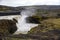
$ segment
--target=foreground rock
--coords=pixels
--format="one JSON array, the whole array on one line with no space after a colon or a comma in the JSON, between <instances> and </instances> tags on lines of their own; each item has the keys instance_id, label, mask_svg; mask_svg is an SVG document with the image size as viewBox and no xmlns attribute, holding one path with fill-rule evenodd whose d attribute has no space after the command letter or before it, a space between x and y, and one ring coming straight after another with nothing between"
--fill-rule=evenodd
<instances>
[{"instance_id":1,"label":"foreground rock","mask_svg":"<svg viewBox=\"0 0 60 40\"><path fill-rule=\"evenodd\" d=\"M57 19L48 19L41 22L41 24L31 29L28 33L29 34L36 35L40 35L41 36L39 40L60 40L60 25L59 27L60 23L60 19L59 18Z\"/></svg>"},{"instance_id":2,"label":"foreground rock","mask_svg":"<svg viewBox=\"0 0 60 40\"><path fill-rule=\"evenodd\" d=\"M0 22L0 33L3 34L7 35L8 34L13 34L17 29L16 25L16 21L5 19L1 19Z\"/></svg>"}]
</instances>

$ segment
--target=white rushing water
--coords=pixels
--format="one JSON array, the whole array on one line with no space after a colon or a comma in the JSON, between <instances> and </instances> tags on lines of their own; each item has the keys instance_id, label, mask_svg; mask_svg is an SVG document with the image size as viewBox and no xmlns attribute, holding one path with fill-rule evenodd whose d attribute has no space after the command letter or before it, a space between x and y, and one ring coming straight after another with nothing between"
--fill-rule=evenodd
<instances>
[{"instance_id":1,"label":"white rushing water","mask_svg":"<svg viewBox=\"0 0 60 40\"><path fill-rule=\"evenodd\" d=\"M26 22L26 18L30 16L34 15L35 11L36 10L30 9L26 9L28 10L23 10L21 13L21 18L18 18L18 23L17 24L18 30L13 34L19 34L20 33L25 34L32 28L38 25L39 24L28 23Z\"/></svg>"},{"instance_id":2,"label":"white rushing water","mask_svg":"<svg viewBox=\"0 0 60 40\"><path fill-rule=\"evenodd\" d=\"M13 20L13 18L17 19L22 16L18 15L11 15L9 16L0 16L0 20L3 19Z\"/></svg>"},{"instance_id":3,"label":"white rushing water","mask_svg":"<svg viewBox=\"0 0 60 40\"><path fill-rule=\"evenodd\" d=\"M15 34L19 34L20 33L25 34L32 28L38 25L38 24L26 23L26 17L27 17L29 16L24 16L26 15L22 16L19 20L18 18L18 22L17 25L18 29L15 33Z\"/></svg>"}]
</instances>

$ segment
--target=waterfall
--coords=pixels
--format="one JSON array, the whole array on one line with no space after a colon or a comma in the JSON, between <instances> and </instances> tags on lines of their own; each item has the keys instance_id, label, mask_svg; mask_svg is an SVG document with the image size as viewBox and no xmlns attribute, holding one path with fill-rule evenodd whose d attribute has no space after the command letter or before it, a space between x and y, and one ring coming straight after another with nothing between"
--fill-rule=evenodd
<instances>
[{"instance_id":1,"label":"waterfall","mask_svg":"<svg viewBox=\"0 0 60 40\"><path fill-rule=\"evenodd\" d=\"M39 24L27 23L26 22L26 18L35 14L35 10L33 9L25 9L27 10L23 10L21 13L21 18L18 18L18 23L17 24L18 30L13 34L20 34L18 33L27 34L28 31L32 28L38 25Z\"/></svg>"}]
</instances>

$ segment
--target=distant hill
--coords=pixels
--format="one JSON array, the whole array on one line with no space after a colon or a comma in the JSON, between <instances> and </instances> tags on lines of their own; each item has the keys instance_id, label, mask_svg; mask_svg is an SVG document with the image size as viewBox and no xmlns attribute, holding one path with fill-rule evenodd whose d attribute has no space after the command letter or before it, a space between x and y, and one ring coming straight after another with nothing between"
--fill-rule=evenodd
<instances>
[{"instance_id":1,"label":"distant hill","mask_svg":"<svg viewBox=\"0 0 60 40\"><path fill-rule=\"evenodd\" d=\"M17 9L19 8L8 6L0 5L0 12L5 11L18 11L22 8Z\"/></svg>"},{"instance_id":2,"label":"distant hill","mask_svg":"<svg viewBox=\"0 0 60 40\"><path fill-rule=\"evenodd\" d=\"M43 9L47 10L45 9L49 10L50 8L50 10L55 9L60 9L60 5L36 5L32 6L18 6L18 8L22 8L20 7L25 8L27 8L32 7L36 9Z\"/></svg>"},{"instance_id":3,"label":"distant hill","mask_svg":"<svg viewBox=\"0 0 60 40\"><path fill-rule=\"evenodd\" d=\"M14 11L18 11L22 9L31 8L44 10L57 10L55 11L60 10L60 5L40 5L28 6L22 6L14 7L8 6L0 5L0 11L7 11L5 10L12 11L10 10Z\"/></svg>"},{"instance_id":4,"label":"distant hill","mask_svg":"<svg viewBox=\"0 0 60 40\"><path fill-rule=\"evenodd\" d=\"M49 11L55 11L60 12L60 5L35 5L31 6L19 6L15 8L22 8L26 9L27 8L31 8L38 9L46 11L46 10Z\"/></svg>"}]
</instances>

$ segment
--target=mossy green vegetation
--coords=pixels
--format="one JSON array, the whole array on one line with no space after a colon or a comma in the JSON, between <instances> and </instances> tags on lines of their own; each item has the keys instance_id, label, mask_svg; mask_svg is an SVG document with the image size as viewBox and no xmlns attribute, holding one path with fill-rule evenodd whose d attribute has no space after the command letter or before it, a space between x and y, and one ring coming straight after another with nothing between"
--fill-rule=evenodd
<instances>
[{"instance_id":1,"label":"mossy green vegetation","mask_svg":"<svg viewBox=\"0 0 60 40\"><path fill-rule=\"evenodd\" d=\"M45 32L51 30L55 30L55 29L59 30L60 28L60 18L56 19L55 18L53 19L49 18L51 19L47 19L40 22L42 23L38 25L38 26L31 29L29 33L28 31L28 34L32 33L36 34L34 33L38 33L38 31L41 32Z\"/></svg>"}]
</instances>

